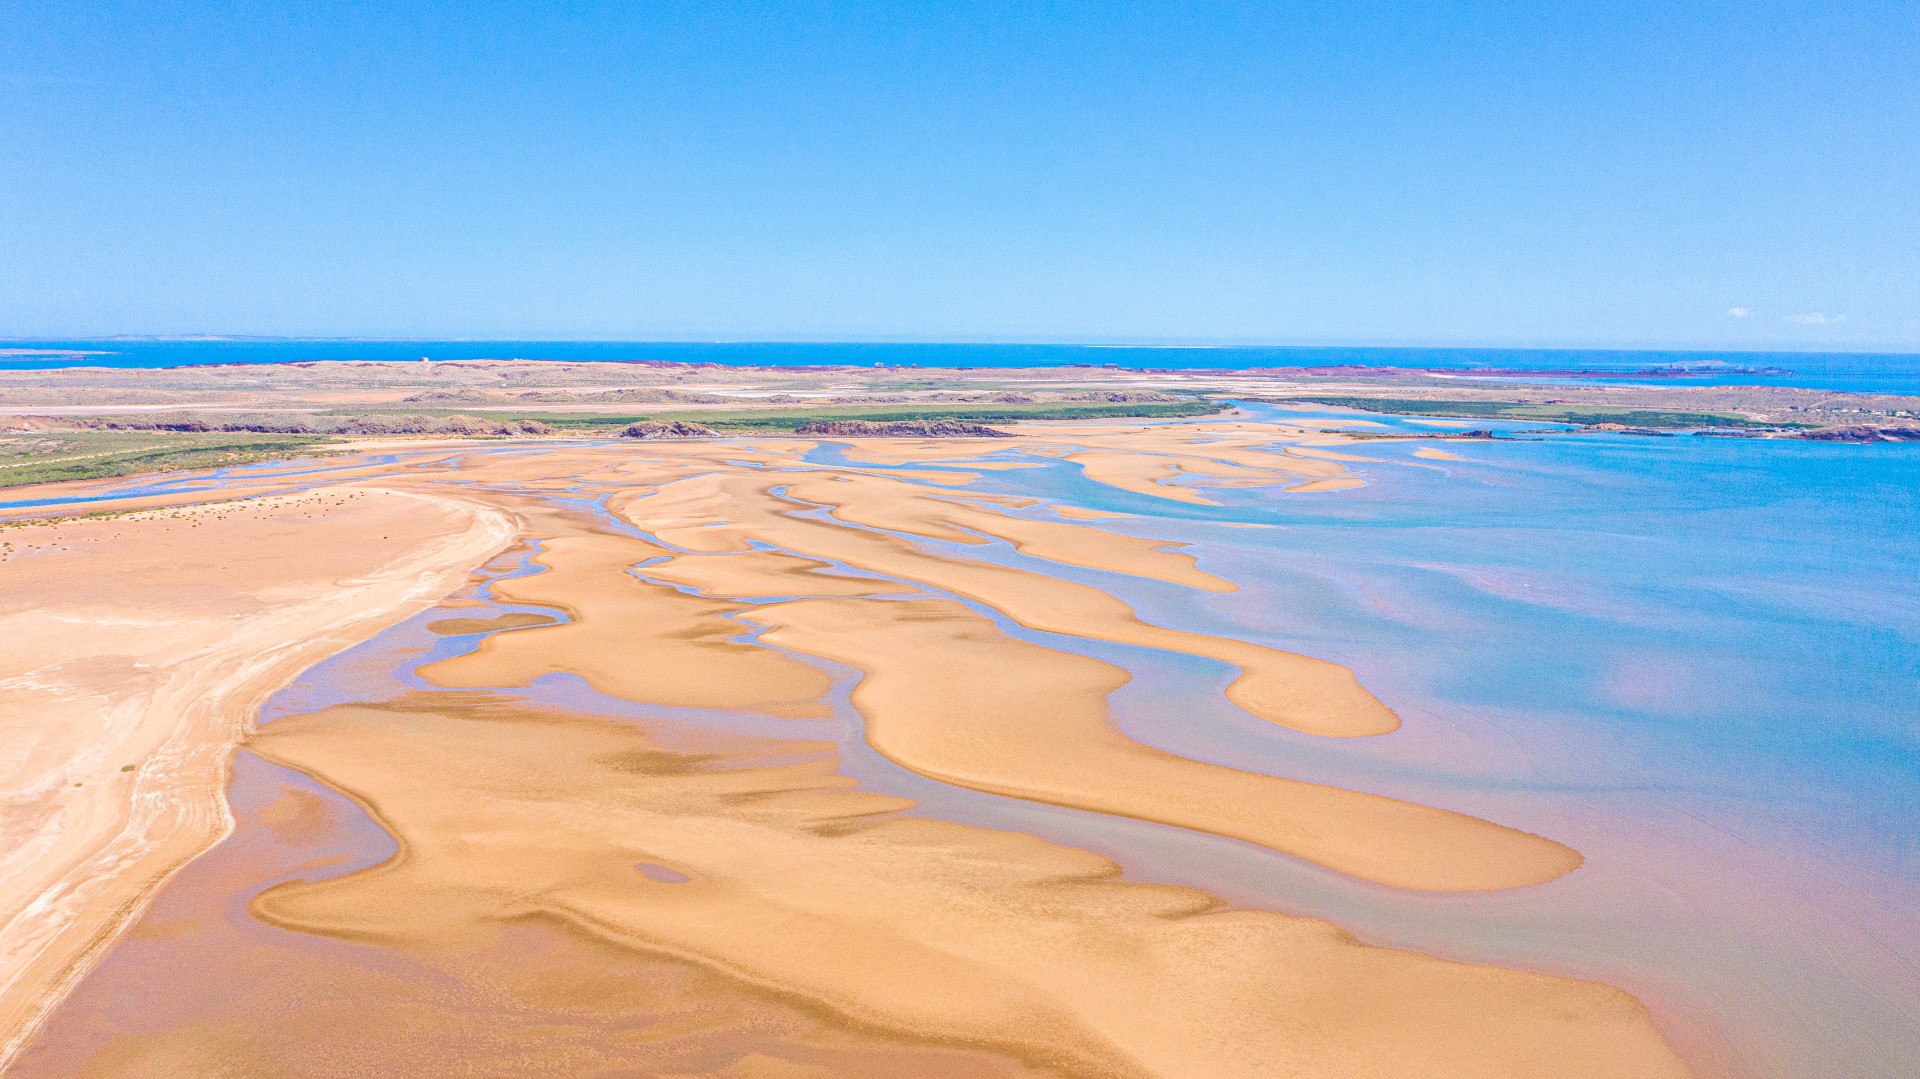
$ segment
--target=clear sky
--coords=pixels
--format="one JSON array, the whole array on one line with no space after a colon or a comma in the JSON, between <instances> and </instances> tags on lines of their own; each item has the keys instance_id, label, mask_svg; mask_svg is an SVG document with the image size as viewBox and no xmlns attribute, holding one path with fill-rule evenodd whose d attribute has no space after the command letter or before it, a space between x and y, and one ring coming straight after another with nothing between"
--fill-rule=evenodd
<instances>
[{"instance_id":1,"label":"clear sky","mask_svg":"<svg viewBox=\"0 0 1920 1079\"><path fill-rule=\"evenodd\" d=\"M407 4L0 2L0 336L197 333L558 338L1130 341L1920 348L1920 6L1896 2L1421 4L840 3Z\"/></svg>"}]
</instances>

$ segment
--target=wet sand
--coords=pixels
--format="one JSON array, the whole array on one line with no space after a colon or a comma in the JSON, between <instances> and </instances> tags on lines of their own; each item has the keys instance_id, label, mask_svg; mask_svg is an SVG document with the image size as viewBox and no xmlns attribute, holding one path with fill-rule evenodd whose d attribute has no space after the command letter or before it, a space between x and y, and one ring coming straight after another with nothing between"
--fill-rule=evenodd
<instances>
[{"instance_id":1,"label":"wet sand","mask_svg":"<svg viewBox=\"0 0 1920 1079\"><path fill-rule=\"evenodd\" d=\"M255 895L287 880L330 876L389 857L393 843L354 803L317 783L244 752L236 757L231 795L239 827L232 838L182 870L74 995L9 1073L41 1079L197 1079L227 1075L258 1079L351 1075L368 1079L439 1077L706 1075L750 1079L892 1078L985 1079L1046 1074L997 1054L930 1043L837 1021L806 1004L658 951L620 946L553 919L523 919L513 924L475 922L443 948L406 948L336 939L274 925L247 913Z\"/></svg>"},{"instance_id":2,"label":"wet sand","mask_svg":"<svg viewBox=\"0 0 1920 1079\"><path fill-rule=\"evenodd\" d=\"M781 765L673 754L629 723L420 698L386 709L349 706L275 722L249 743L259 753L335 784L362 802L403 847L392 862L332 880L284 885L256 899L255 912L280 927L433 955L458 952L482 925L559 921L609 945L674 955L870 1026L1086 1075L1301 1076L1651 1076L1684 1074L1629 996L1597 985L1457 964L1362 945L1322 922L1221 908L1202 892L1116 881L1106 860L1020 835L893 815L900 801L849 789L828 759ZM669 866L685 883L658 883L636 865Z\"/></svg>"},{"instance_id":3,"label":"wet sand","mask_svg":"<svg viewBox=\"0 0 1920 1079\"><path fill-rule=\"evenodd\" d=\"M773 627L762 639L860 669L866 676L852 697L867 719L868 740L882 753L921 774L966 787L1182 826L1251 842L1361 878L1394 887L1432 891L1485 891L1543 883L1577 869L1580 856L1558 843L1467 816L1372 795L1204 764L1142 746L1114 730L1104 701L1128 676L1109 664L1017 641L962 605L948 601L809 600L761 607L748 617Z\"/></svg>"},{"instance_id":4,"label":"wet sand","mask_svg":"<svg viewBox=\"0 0 1920 1079\"><path fill-rule=\"evenodd\" d=\"M628 572L630 566L668 553L657 547L620 536L584 535L547 538L533 561L547 571L498 583L495 594L512 602L554 607L571 615L567 623L487 637L475 652L426 667L422 676L443 687L519 686L555 672L576 674L600 691L635 701L678 707L741 709L791 715L817 715L829 682L824 674L772 651L734 640L745 628L728 621L742 606L692 596L672 586L641 581Z\"/></svg>"},{"instance_id":5,"label":"wet sand","mask_svg":"<svg viewBox=\"0 0 1920 1079\"><path fill-rule=\"evenodd\" d=\"M536 1074L566 1055L512 1059L506 1030L523 1023L530 1046L592 1002L583 985L657 976L748 1026L770 1002L820 1023L795 1051L649 1057L615 1016L573 1046L605 1074L1034 1074L1213 1076L1679 1076L1687 1073L1631 995L1594 983L1453 962L1363 944L1324 922L1223 906L1200 890L1121 881L1112 861L1030 836L903 814L910 801L860 790L841 774L834 748L797 733L832 714L833 674L810 656L860 671L852 696L880 753L955 786L1156 821L1243 839L1383 886L1450 892L1524 887L1572 871L1579 854L1547 838L1440 808L1193 761L1131 741L1112 728L1105 698L1128 678L1118 666L1010 636L971 603L1040 633L1141 646L1211 659L1238 671L1224 693L1249 713L1308 734L1353 739L1393 731L1400 719L1342 666L1248 642L1147 623L1106 589L1047 573L1046 564L1215 594L1234 590L1189 550L1084 524L1033 501L964 490L950 472L997 473L981 454L1133 455L1135 478L1176 460L1184 482L1275 487L1352 483L1336 461L1290 458L1272 447L1300 433L1285 427L1212 423L1159 427L1036 425L1019 439L850 443L845 467L809 463L802 439L435 452L381 482L487 504L531 546L528 571L493 581L491 599L552 613L481 618L469 601L430 615L428 632L486 635L417 671L427 691L282 718L250 737L252 750L350 796L399 846L392 860L339 875L313 872L260 892L247 909L290 940L328 941L396 958L383 991L411 1001L388 1022L424 1043L471 1044L476 1002L490 992L503 1021L453 1074ZM85 1057L45 1057L37 1074L195 1074L211 1051L267 1061L366 1013L338 1006L267 1038L231 1003ZM561 672L642 710L619 718L526 704L519 692ZM732 714L797 725L795 739L695 736L644 717L650 707L675 715ZM350 976L294 947L280 984L372 986L364 960ZM705 1013L630 986L605 998L678 1013L697 1025ZM504 528L464 554L464 571L504 544ZM106 980L73 1024L120 1000ZM331 593L294 575L282 587L288 600ZM954 464L925 487L907 467L928 461ZM80 1027L55 1023L49 1045L79 1045ZM369 1062L366 1074L420 1074L394 1059ZM508 954L540 967L507 978ZM367 551L314 531L315 544ZM821 1045L852 1054L822 1065ZM436 1004L406 987L444 989Z\"/></svg>"},{"instance_id":6,"label":"wet sand","mask_svg":"<svg viewBox=\"0 0 1920 1079\"><path fill-rule=\"evenodd\" d=\"M0 790L6 791L0 829L0 1059L4 1061L160 881L223 835L229 823L221 794L229 748L246 734L264 697L311 663L440 598L508 540L511 525L501 513L462 501L377 490L335 490L197 510L10 530L6 536L18 551L4 566L7 601L0 632L11 646L0 660Z\"/></svg>"},{"instance_id":7,"label":"wet sand","mask_svg":"<svg viewBox=\"0 0 1920 1079\"><path fill-rule=\"evenodd\" d=\"M845 528L799 514L805 508L773 493L791 483L791 475L703 474L665 484L647 495L615 494L608 505L640 528L679 548L704 552L743 552L760 543L935 588L987 604L1029 629L1198 655L1240 668L1240 674L1227 689L1228 698L1255 715L1306 733L1347 737L1383 734L1398 728L1398 717L1361 687L1346 667L1245 642L1151 625L1140 620L1131 607L1105 591L1070 580L985 562L933 555L905 540L883 533ZM816 486L815 497L831 497Z\"/></svg>"}]
</instances>

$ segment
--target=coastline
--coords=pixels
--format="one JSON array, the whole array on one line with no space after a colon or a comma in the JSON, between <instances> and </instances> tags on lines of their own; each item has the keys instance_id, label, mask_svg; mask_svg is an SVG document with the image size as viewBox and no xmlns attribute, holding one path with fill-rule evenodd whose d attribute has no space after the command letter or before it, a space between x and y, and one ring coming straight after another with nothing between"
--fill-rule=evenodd
<instances>
[{"instance_id":1,"label":"coastline","mask_svg":"<svg viewBox=\"0 0 1920 1079\"><path fill-rule=\"evenodd\" d=\"M461 517L465 526L319 595L253 614L180 656L142 688L148 699L117 699L112 708L130 721L106 744L80 744L69 759L34 762L81 792L90 780L97 792L76 808L70 795L0 862L9 869L0 888L6 946L0 953L0 1068L5 1065L174 872L228 835L232 822L223 794L231 751L250 730L259 707L269 696L313 664L432 604L459 585L471 570L510 541L515 528L505 514L464 500L395 491L386 494ZM106 522L69 522L34 527L49 533L110 527ZM35 660L60 665L59 645L43 638ZM37 670L13 673L5 682L46 692L46 684L32 685ZM169 518L153 515L116 520L111 527L130 529ZM68 695L113 697L113 686L75 686ZM248 508L264 515L303 501L289 498ZM77 656L100 646L97 636L71 639Z\"/></svg>"}]
</instances>

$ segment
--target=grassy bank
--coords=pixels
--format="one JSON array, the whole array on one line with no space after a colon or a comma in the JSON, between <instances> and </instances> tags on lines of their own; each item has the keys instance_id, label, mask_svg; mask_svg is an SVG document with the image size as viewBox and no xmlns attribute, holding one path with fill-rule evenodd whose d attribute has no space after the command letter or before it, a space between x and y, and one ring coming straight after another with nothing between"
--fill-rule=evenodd
<instances>
[{"instance_id":1,"label":"grassy bank","mask_svg":"<svg viewBox=\"0 0 1920 1079\"><path fill-rule=\"evenodd\" d=\"M1554 404L1473 400L1354 397L1267 398L1272 404L1315 404L1387 414L1472 419L1495 419L1588 425L1606 423L1653 429L1714 428L1769 428L1781 425L1753 421L1737 413L1639 409L1615 406Z\"/></svg>"},{"instance_id":2,"label":"grassy bank","mask_svg":"<svg viewBox=\"0 0 1920 1079\"><path fill-rule=\"evenodd\" d=\"M909 405L864 405L718 409L686 408L660 409L628 413L532 412L489 410L480 414L491 420L535 420L563 430L576 431L619 427L646 420L683 421L703 424L721 431L787 433L804 424L836 420L866 420L880 422L926 419L946 419L970 422L1131 418L1172 418L1211 415L1230 406L1210 399L1167 403L1097 403L1069 404L1054 402L991 404L933 402ZM409 410L412 415L455 415L458 410Z\"/></svg>"},{"instance_id":3,"label":"grassy bank","mask_svg":"<svg viewBox=\"0 0 1920 1079\"><path fill-rule=\"evenodd\" d=\"M222 434L65 430L56 432L0 435L0 487L104 478L159 471L216 468L293 455L306 448L332 440L315 436L269 435L246 433Z\"/></svg>"}]
</instances>

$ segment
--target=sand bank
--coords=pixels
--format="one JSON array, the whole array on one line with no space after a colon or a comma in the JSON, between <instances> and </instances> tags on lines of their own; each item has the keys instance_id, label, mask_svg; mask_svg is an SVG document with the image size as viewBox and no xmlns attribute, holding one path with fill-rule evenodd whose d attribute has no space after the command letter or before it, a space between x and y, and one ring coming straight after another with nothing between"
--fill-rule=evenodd
<instances>
[{"instance_id":1,"label":"sand bank","mask_svg":"<svg viewBox=\"0 0 1920 1079\"><path fill-rule=\"evenodd\" d=\"M1314 438L1317 442L1338 443L1306 428L1262 423L1210 422L1149 425L1033 422L1018 424L1013 440L847 440L849 459L880 464L944 462L969 468L988 467L973 457L1017 452L1060 458L1079 466L1087 479L1122 490L1195 505L1218 505L1200 491L1206 487L1278 487L1301 492L1340 490L1359 483L1313 483L1338 480L1346 476L1337 458L1322 458L1319 451L1298 455L1280 444Z\"/></svg>"},{"instance_id":2,"label":"sand bank","mask_svg":"<svg viewBox=\"0 0 1920 1079\"><path fill-rule=\"evenodd\" d=\"M695 596L668 585L640 580L628 571L635 564L669 554L664 549L622 536L574 535L547 539L533 561L546 572L501 580L492 587L495 595L510 602L554 607L572 616L567 623L490 636L473 652L423 667L420 674L434 684L451 688L521 686L556 671L575 674L602 692L639 702L682 707L736 709L794 716L819 716L830 679L813 667L737 639L749 628L730 620L744 606Z\"/></svg>"},{"instance_id":3,"label":"sand bank","mask_svg":"<svg viewBox=\"0 0 1920 1079\"><path fill-rule=\"evenodd\" d=\"M573 622L492 636L472 653L424 667L421 676L443 687L519 686L553 670L575 673L599 690L641 703L812 715L806 702L825 693L824 675L775 652L738 641L746 622L775 627L760 641L862 669L870 678L856 692L876 748L921 773L968 787L1170 823L1254 842L1379 884L1435 891L1490 890L1544 882L1575 869L1580 857L1557 843L1467 816L1375 796L1208 765L1141 747L1112 731L1104 700L1127 676L1107 664L1013 640L955 602L748 605L705 600L638 577L700 585L708 596L874 595L874 583L821 574L819 561L749 548L649 562L662 548L624 537L585 535L548 539L536 560L547 572L502 580L493 589L504 600L564 608ZM1096 622L1107 638L1180 644L1225 654L1244 649L1246 698L1292 717L1367 722L1380 706L1338 666L1214 638L1195 644L1139 622L1125 606L1098 590L1008 568L929 556L898 539L766 509L767 488L784 477L700 477L635 501L629 513L674 544L729 548L728 528L886 575L981 597L1022 619L1077 628ZM702 516L675 493L727 491L731 479L750 479L745 498ZM883 731L938 732L940 740L908 743ZM1293 696L1283 701L1254 695L1269 685Z\"/></svg>"},{"instance_id":4,"label":"sand bank","mask_svg":"<svg viewBox=\"0 0 1920 1079\"><path fill-rule=\"evenodd\" d=\"M1032 1068L1089 1076L1509 1079L1524 1075L1653 1079L1685 1074L1630 996L1598 985L1448 962L1364 945L1323 922L1221 908L1202 892L1116 881L1111 862L1023 835L892 815L903 803L851 789L829 759L784 765L669 753L638 724L531 712L454 695L431 695L396 707L345 706L276 722L252 739L255 750L351 792L402 841L402 853L388 864L333 880L280 886L255 901L257 914L282 926L429 955L453 955L503 925L559 920L606 947L675 955L862 1025L1005 1055ZM684 883L660 883L638 866L668 866Z\"/></svg>"},{"instance_id":5,"label":"sand bank","mask_svg":"<svg viewBox=\"0 0 1920 1079\"><path fill-rule=\"evenodd\" d=\"M364 814L348 800L296 779L251 753L234 758L234 835L177 873L7 1072L14 1079L291 1079L292 1074L405 1079L424 1076L481 1079L695 1075L740 1079L989 1079L1060 1074L1027 1067L1004 1055L849 1023L827 1011L656 950L619 947L555 919L476 924L432 952L357 945L263 923L234 902L283 879L332 876L369 841Z\"/></svg>"},{"instance_id":6,"label":"sand bank","mask_svg":"<svg viewBox=\"0 0 1920 1079\"><path fill-rule=\"evenodd\" d=\"M1151 578L1216 593L1237 592L1238 585L1197 568L1197 556L1172 549L1183 545L1074 525L1019 517L950 496L938 496L912 484L863 475L813 473L792 479L784 485L787 496L832 507L832 517L870 527L969 545L985 542L973 533L1008 541L1023 554L1069 565Z\"/></svg>"},{"instance_id":7,"label":"sand bank","mask_svg":"<svg viewBox=\"0 0 1920 1079\"><path fill-rule=\"evenodd\" d=\"M963 605L949 601L808 600L759 607L746 617L772 627L763 640L860 669L865 676L852 698L867 720L866 737L877 750L914 771L965 787L1171 824L1253 842L1379 884L1428 891L1482 891L1544 883L1578 867L1580 855L1558 843L1469 816L1360 792L1284 779L1194 761L1138 744L1113 729L1105 698L1129 677L1109 664L1015 640Z\"/></svg>"},{"instance_id":8,"label":"sand bank","mask_svg":"<svg viewBox=\"0 0 1920 1079\"><path fill-rule=\"evenodd\" d=\"M773 551L752 551L738 554L684 554L646 565L640 572L649 579L686 586L708 596L739 599L780 596L871 596L908 591L911 587L883 579L853 576L833 571L832 564Z\"/></svg>"},{"instance_id":9,"label":"sand bank","mask_svg":"<svg viewBox=\"0 0 1920 1079\"><path fill-rule=\"evenodd\" d=\"M0 630L10 649L0 659L0 768L0 911L0 1063L5 1060L161 881L223 834L229 823L222 795L229 749L246 731L265 696L318 660L437 599L508 541L513 527L507 516L467 502L394 492L329 490L301 496L14 530L8 538L21 552L0 568L8 599Z\"/></svg>"},{"instance_id":10,"label":"sand bank","mask_svg":"<svg viewBox=\"0 0 1920 1079\"><path fill-rule=\"evenodd\" d=\"M639 527L678 547L705 552L748 551L757 542L943 590L990 605L1028 628L1197 655L1237 667L1241 672L1227 688L1227 697L1250 713L1303 732L1333 736L1368 736L1396 730L1399 718L1357 683L1350 670L1332 663L1237 640L1155 626L1141 621L1129 605L1093 586L990 563L940 557L899 538L795 515L802 508L772 493L789 478L741 473L701 475L663 485L648 496L615 495L608 505Z\"/></svg>"},{"instance_id":11,"label":"sand bank","mask_svg":"<svg viewBox=\"0 0 1920 1079\"><path fill-rule=\"evenodd\" d=\"M1351 489L1365 485L1364 481L1354 478L1345 477L1330 479L1319 479L1291 485L1287 487L1288 492L1305 493L1328 492Z\"/></svg>"}]
</instances>

